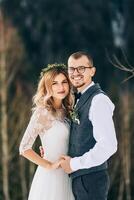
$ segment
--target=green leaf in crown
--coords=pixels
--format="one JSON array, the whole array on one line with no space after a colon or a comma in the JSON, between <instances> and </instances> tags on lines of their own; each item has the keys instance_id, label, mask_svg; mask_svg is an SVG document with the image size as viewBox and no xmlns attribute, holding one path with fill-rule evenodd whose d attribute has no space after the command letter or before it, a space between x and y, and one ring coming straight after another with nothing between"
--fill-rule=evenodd
<instances>
[{"instance_id":1,"label":"green leaf in crown","mask_svg":"<svg viewBox=\"0 0 134 200\"><path fill-rule=\"evenodd\" d=\"M65 70L67 70L67 66L63 63L55 63L53 64L48 64L47 67L43 68L40 74L40 78L42 78L46 72L47 72L52 69L57 68Z\"/></svg>"}]
</instances>

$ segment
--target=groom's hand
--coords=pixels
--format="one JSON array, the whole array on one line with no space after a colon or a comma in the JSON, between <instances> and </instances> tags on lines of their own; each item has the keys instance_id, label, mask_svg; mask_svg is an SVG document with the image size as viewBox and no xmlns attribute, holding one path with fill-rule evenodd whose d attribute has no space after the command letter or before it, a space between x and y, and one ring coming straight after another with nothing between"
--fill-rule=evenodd
<instances>
[{"instance_id":1,"label":"groom's hand","mask_svg":"<svg viewBox=\"0 0 134 200\"><path fill-rule=\"evenodd\" d=\"M44 150L42 146L39 147L40 153L40 155L43 159L44 155Z\"/></svg>"},{"instance_id":2,"label":"groom's hand","mask_svg":"<svg viewBox=\"0 0 134 200\"><path fill-rule=\"evenodd\" d=\"M71 170L70 163L71 157L67 156L61 156L62 159L65 159L61 162L61 166L66 173L68 174L72 173L72 168Z\"/></svg>"}]
</instances>

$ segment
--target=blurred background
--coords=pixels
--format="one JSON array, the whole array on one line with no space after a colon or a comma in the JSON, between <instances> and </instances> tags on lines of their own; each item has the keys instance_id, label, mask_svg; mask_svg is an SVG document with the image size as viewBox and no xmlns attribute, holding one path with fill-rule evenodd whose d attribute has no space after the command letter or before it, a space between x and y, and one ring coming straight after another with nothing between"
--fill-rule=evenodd
<instances>
[{"instance_id":1,"label":"blurred background","mask_svg":"<svg viewBox=\"0 0 134 200\"><path fill-rule=\"evenodd\" d=\"M134 11L134 0L95 0L91 1L87 0L40 0L36 1L32 0L0 0L0 200L26 200L31 182L36 166L25 159L20 157L18 152L19 144L28 122L31 114L32 101L32 97L35 93L41 69L45 67L47 63L62 62L66 63L68 56L72 53L81 50L88 51L93 57L97 71L95 79L108 94L116 106L115 114L114 118L119 145L118 152L109 160L109 170L111 182L108 200L130 200L134 199L134 179L133 181L134 173L134 127L133 123L134 115L134 82L133 78L134 70ZM127 69L122 70L111 64L111 60L118 65L120 61ZM122 83L128 76L133 76L128 81Z\"/></svg>"}]
</instances>

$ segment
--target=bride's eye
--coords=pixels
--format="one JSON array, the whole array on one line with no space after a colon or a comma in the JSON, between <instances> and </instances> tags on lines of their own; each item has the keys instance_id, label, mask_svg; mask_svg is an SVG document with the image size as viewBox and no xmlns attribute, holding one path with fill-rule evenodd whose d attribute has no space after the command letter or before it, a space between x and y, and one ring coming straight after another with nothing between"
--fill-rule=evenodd
<instances>
[{"instance_id":1,"label":"bride's eye","mask_svg":"<svg viewBox=\"0 0 134 200\"><path fill-rule=\"evenodd\" d=\"M53 81L52 85L56 85L58 83L54 82Z\"/></svg>"},{"instance_id":2,"label":"bride's eye","mask_svg":"<svg viewBox=\"0 0 134 200\"><path fill-rule=\"evenodd\" d=\"M64 83L68 83L68 81L66 80L64 81L62 82Z\"/></svg>"}]
</instances>

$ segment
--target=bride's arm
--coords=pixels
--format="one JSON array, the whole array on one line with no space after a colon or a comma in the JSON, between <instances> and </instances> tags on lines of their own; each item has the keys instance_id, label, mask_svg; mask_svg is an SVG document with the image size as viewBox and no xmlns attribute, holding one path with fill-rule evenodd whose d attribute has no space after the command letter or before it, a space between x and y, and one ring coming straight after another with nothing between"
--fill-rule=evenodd
<instances>
[{"instance_id":1,"label":"bride's arm","mask_svg":"<svg viewBox=\"0 0 134 200\"><path fill-rule=\"evenodd\" d=\"M34 163L48 169L54 169L58 168L60 164L59 161L55 162L56 163L51 163L51 162L43 158L36 153L32 148L33 145L38 135L45 129L45 125L41 123L42 111L41 109L36 109L38 110L35 110L31 118L27 128L21 141L19 149L21 155L23 156ZM44 112L43 113L44 115Z\"/></svg>"},{"instance_id":2,"label":"bride's arm","mask_svg":"<svg viewBox=\"0 0 134 200\"><path fill-rule=\"evenodd\" d=\"M60 161L54 162L56 163L51 163L51 162L39 156L34 150L30 149L27 150L23 152L25 153L21 154L26 158L34 163L43 167L47 169L55 169L59 167L60 163Z\"/></svg>"}]
</instances>

